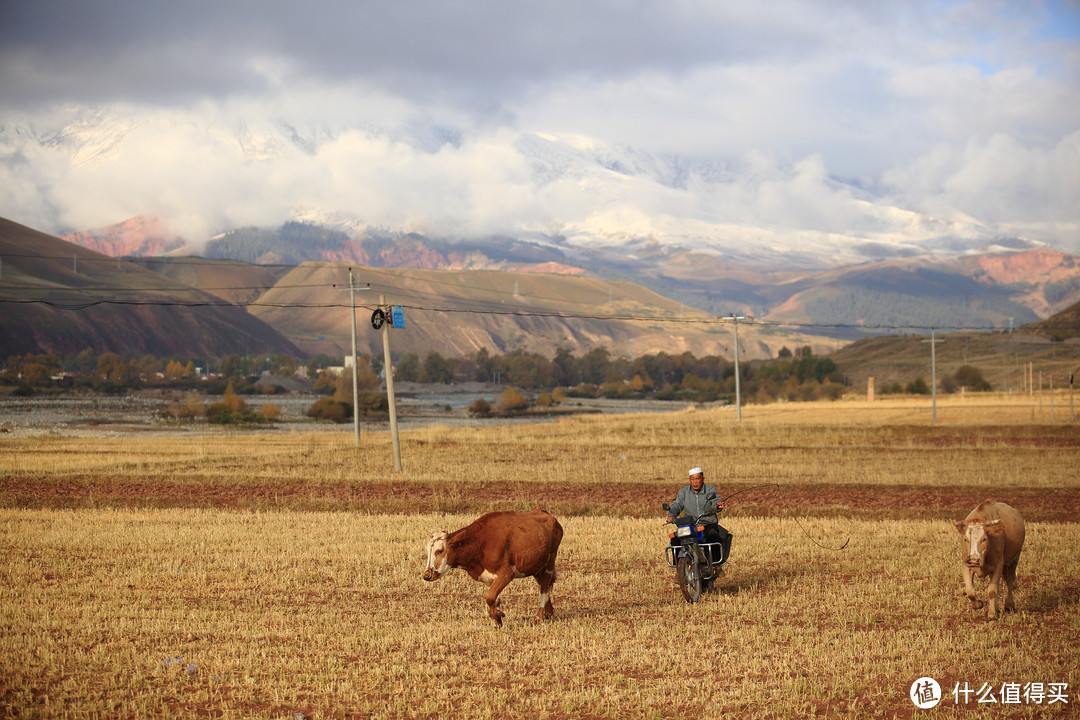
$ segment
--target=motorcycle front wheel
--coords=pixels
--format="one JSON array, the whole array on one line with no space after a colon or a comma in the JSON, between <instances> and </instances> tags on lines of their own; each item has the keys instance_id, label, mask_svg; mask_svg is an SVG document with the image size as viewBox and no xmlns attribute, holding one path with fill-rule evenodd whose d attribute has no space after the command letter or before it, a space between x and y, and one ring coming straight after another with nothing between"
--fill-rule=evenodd
<instances>
[{"instance_id":1,"label":"motorcycle front wheel","mask_svg":"<svg viewBox=\"0 0 1080 720\"><path fill-rule=\"evenodd\" d=\"M691 557L683 556L678 559L676 570L676 577L681 591L685 600L689 603L695 603L700 600L702 592L702 582L699 574L697 571L695 560Z\"/></svg>"}]
</instances>

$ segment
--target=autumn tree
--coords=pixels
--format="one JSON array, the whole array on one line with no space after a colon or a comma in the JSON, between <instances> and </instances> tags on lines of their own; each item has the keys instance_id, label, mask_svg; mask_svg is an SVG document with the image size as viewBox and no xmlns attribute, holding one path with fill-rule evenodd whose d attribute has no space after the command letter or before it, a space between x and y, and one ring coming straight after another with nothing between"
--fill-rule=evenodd
<instances>
[{"instance_id":1,"label":"autumn tree","mask_svg":"<svg viewBox=\"0 0 1080 720\"><path fill-rule=\"evenodd\" d=\"M528 402L521 392L513 387L507 387L503 392L497 402L496 406L499 411L503 413L511 413L520 412L528 408Z\"/></svg>"}]
</instances>

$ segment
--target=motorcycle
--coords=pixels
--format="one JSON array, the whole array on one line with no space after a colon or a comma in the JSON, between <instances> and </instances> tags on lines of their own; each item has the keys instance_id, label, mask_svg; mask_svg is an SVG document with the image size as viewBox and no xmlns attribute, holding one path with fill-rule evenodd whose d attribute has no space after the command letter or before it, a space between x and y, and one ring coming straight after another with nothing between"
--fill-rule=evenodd
<instances>
[{"instance_id":1,"label":"motorcycle","mask_svg":"<svg viewBox=\"0 0 1080 720\"><path fill-rule=\"evenodd\" d=\"M703 592L713 592L716 578L723 575L723 566L727 563L730 541L727 548L720 542L705 542L705 526L699 517L680 516L667 523L676 526L669 534L671 544L665 548L665 559L669 567L675 568L675 577L685 600L689 603L695 603L700 600ZM665 503L661 507L666 511L670 510L669 504ZM706 514L719 513L723 506Z\"/></svg>"}]
</instances>

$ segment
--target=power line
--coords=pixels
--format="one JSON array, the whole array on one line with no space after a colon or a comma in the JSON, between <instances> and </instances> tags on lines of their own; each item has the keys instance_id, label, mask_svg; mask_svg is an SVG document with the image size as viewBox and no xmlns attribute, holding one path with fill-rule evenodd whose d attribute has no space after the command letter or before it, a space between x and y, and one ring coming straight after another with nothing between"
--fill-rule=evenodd
<instances>
[{"instance_id":1,"label":"power line","mask_svg":"<svg viewBox=\"0 0 1080 720\"><path fill-rule=\"evenodd\" d=\"M151 257L136 257L132 256L116 257L111 257L90 249L79 246L81 250L103 257L93 257L83 256L78 258L84 262L107 263L111 265L121 261L135 265L151 264L166 265L202 265L206 264L221 265L235 265L259 268L296 268L297 264L277 263L253 263L245 261L225 258L206 258L198 256L187 256L175 258L155 256ZM59 260L67 261L72 259L72 255L49 255L5 252L2 256L28 259ZM303 261L307 264L331 266L341 265L338 261Z\"/></svg>"},{"instance_id":2,"label":"power line","mask_svg":"<svg viewBox=\"0 0 1080 720\"><path fill-rule=\"evenodd\" d=\"M96 286L62 287L58 288L54 286L37 284L11 285L12 289L22 290L41 289L73 292L144 293L175 292L198 292L211 293L215 291L243 291L260 290L264 291L277 288L288 289L298 289L323 288L327 287L325 283L316 284L237 286L203 287L186 286L122 287Z\"/></svg>"},{"instance_id":3,"label":"power line","mask_svg":"<svg viewBox=\"0 0 1080 720\"><path fill-rule=\"evenodd\" d=\"M415 311L443 313L606 321L653 322L690 325L701 324L726 324L732 322L732 317L705 315L693 317L657 314L605 314L516 309L488 309L397 303L401 307ZM351 306L342 302L269 302L258 300L230 302L209 300L187 301L171 299L147 299L137 300L103 299L81 301L37 298L0 298L0 303L21 304L39 304L66 310L80 310L103 305L175 307L249 307L313 309L342 308ZM989 332L1005 332L1002 328L986 325L959 325L879 324L771 321L745 319L744 325L781 328L818 329L899 330L943 330ZM1065 329L1078 328L1080 325L1067 324L1058 326ZM357 305L373 311L375 306Z\"/></svg>"},{"instance_id":4,"label":"power line","mask_svg":"<svg viewBox=\"0 0 1080 720\"><path fill-rule=\"evenodd\" d=\"M410 273L410 267L391 270L365 267L364 274L381 276L395 280L409 279L427 284L463 289L477 290L494 295L514 297L519 294L512 291L453 282L435 278L421 277ZM139 266L146 264L199 266L214 265L231 265L255 268L279 268L296 269L301 265L279 264L254 264L249 262L229 259L178 259L154 257L150 258L124 258L124 262ZM207 288L185 286L173 288L163 287L152 289L163 291L203 290L209 291L248 290L266 290L282 288L326 287L320 284L276 285L268 286L250 286ZM3 253L5 257L71 261L72 256L41 255L35 254ZM340 268L344 263L337 261L304 261L302 266L310 268ZM121 258L84 258L82 262L112 263L119 262ZM564 299L532 293L527 296L534 299L556 301ZM79 288L105 291L132 292L127 288ZM438 298L442 296L411 290L416 296ZM388 285L387 289L397 293L403 289L398 285ZM480 270L466 270L465 272L495 272Z\"/></svg>"},{"instance_id":5,"label":"power line","mask_svg":"<svg viewBox=\"0 0 1080 720\"><path fill-rule=\"evenodd\" d=\"M448 313L589 320L610 320L683 324L719 324L730 322L730 318L702 313L688 317L683 314L604 314L505 308L497 296L516 297L518 293L480 285L472 285L413 274L407 269L380 269L367 267L363 273L393 280L394 284L384 285L387 291L421 300L436 301L433 305L419 304L401 305L413 310ZM114 298L103 298L80 300L63 298L64 293L154 294L168 292L197 292L201 293L314 289L327 287L327 283L297 283L293 284L226 286L198 288L190 286L129 287L91 286L75 288L56 288L45 285L27 285L11 286L11 290L28 291L36 290L51 291L61 297L43 298L0 298L0 303L30 304L36 303L67 310L81 310L103 305L147 305L167 307L248 307L324 309L344 307L341 303L268 302L260 299L234 301L158 299L125 300ZM931 331L940 330L991 332L1005 330L992 325L935 324L807 322L773 320L750 320L748 324L779 328L833 330ZM447 296L399 285L403 280L494 295L492 299L458 297L456 307L440 306L437 301L445 301ZM210 263L215 265L232 264L248 267L296 269L296 265L254 265L243 261L191 258L186 259L160 258L126 259L133 264L153 263L199 265ZM9 257L60 260L67 260L68 256L59 256L5 253ZM342 263L334 261L306 261L304 266L341 267ZM566 303L566 298L532 294L529 298ZM114 262L120 258L83 258L85 262ZM1072 329L1080 326L1069 323L1055 326L1062 329Z\"/></svg>"}]
</instances>

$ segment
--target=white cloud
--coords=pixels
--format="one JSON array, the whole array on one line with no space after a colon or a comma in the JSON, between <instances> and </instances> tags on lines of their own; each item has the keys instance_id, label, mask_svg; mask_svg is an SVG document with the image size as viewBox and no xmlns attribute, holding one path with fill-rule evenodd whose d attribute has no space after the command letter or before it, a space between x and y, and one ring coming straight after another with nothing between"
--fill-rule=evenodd
<instances>
[{"instance_id":1,"label":"white cloud","mask_svg":"<svg viewBox=\"0 0 1080 720\"><path fill-rule=\"evenodd\" d=\"M1077 226L1080 47L1076 32L1054 30L1078 18L1074 5L977 1L876 3L797 0L763 4L647 0L631 8L608 0L496 5L422 0L415 3L263 2L256 13L245 3L154 4L88 0L59 17L32 3L8 3L0 11L0 160L0 213L50 232L96 227L139 215L158 215L187 238L198 239L237 225L274 224L299 213L353 214L368 224L459 236L597 224L599 217L621 228L697 236L726 223L834 235L882 233L889 220L836 177L887 193L899 205L949 218L972 217L994 229L1080 245L1068 228ZM561 139L546 149L536 143L543 136Z\"/></svg>"},{"instance_id":2,"label":"white cloud","mask_svg":"<svg viewBox=\"0 0 1080 720\"><path fill-rule=\"evenodd\" d=\"M987 224L1001 226L1004 231L1067 247L1074 251L1080 250L1080 238L1075 231L1080 217L1080 131L1076 131L1049 148L1026 146L1013 137L1002 134L973 139L961 148L942 145L905 166L886 173L884 179L896 191L899 201L925 212L940 215L959 212L978 218Z\"/></svg>"}]
</instances>

